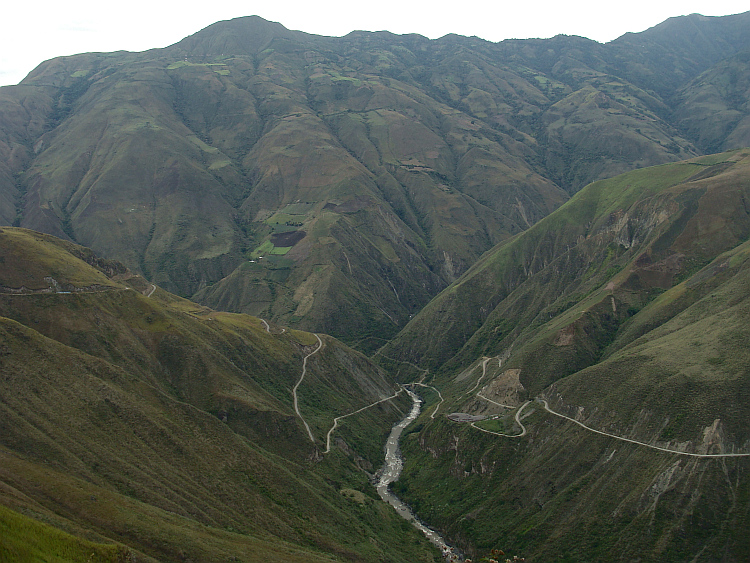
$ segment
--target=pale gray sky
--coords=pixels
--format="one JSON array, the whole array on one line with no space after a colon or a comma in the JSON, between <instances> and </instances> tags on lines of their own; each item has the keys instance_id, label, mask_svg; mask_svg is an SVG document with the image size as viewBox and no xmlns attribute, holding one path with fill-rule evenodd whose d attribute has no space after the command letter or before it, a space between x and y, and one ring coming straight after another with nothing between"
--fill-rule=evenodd
<instances>
[{"instance_id":1,"label":"pale gray sky","mask_svg":"<svg viewBox=\"0 0 750 563\"><path fill-rule=\"evenodd\" d=\"M136 51L167 46L217 21L251 14L282 23L287 28L323 35L340 36L355 30L386 30L396 33L418 33L433 39L452 32L497 41L508 38L549 37L559 34L580 35L602 42L609 41L629 31L642 31L672 16L699 13L706 15L725 15L748 11L747 1L639 0L604 2L597 0L543 0L515 2L504 1L452 2L384 0L371 4L340 0L321 2L290 0L272 3L231 0L203 3L200 8L191 9L191 2L152 0L131 0L125 3L103 2L99 0L38 0L34 2L6 2L0 13L0 85L15 84L42 61L55 57L85 52L125 50Z\"/></svg>"}]
</instances>

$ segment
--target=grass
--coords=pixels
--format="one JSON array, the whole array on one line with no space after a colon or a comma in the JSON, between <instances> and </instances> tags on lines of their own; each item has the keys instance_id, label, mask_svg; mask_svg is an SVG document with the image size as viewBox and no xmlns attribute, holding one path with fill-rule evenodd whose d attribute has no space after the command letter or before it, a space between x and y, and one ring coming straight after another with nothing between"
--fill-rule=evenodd
<instances>
[{"instance_id":1,"label":"grass","mask_svg":"<svg viewBox=\"0 0 750 563\"><path fill-rule=\"evenodd\" d=\"M290 251L292 247L274 247L270 252L270 254L275 255L283 256L284 255Z\"/></svg>"},{"instance_id":2,"label":"grass","mask_svg":"<svg viewBox=\"0 0 750 563\"><path fill-rule=\"evenodd\" d=\"M93 255L86 249L37 232L23 229L5 229L0 229L0 262L3 266L0 270L0 286L11 288L19 288L23 286L31 290L50 288L51 283L43 278L51 277L61 284L69 284L79 288L94 286L116 287L100 270L80 268L79 257Z\"/></svg>"},{"instance_id":3,"label":"grass","mask_svg":"<svg viewBox=\"0 0 750 563\"><path fill-rule=\"evenodd\" d=\"M420 314L416 332L402 331L400 343L412 359L422 351L429 359L450 349L431 381L443 391L449 409L476 408L473 402L461 395L479 375L478 358L511 351L503 367L516 368L530 398L542 392L555 409L606 432L664 446L702 452L747 451L748 431L747 325L748 305L748 233L743 213L748 162L745 150L697 161L648 169L592 185L536 226L494 250ZM736 490L745 488L746 458L695 463L679 456L638 449L555 420L540 409L524 421L530 437L519 441L485 435L446 421L425 419L417 435L408 433L402 445L407 464L399 490L421 516L456 537L469 538L477 551L497 545L535 560L607 560L614 557L666 561L692 560L707 544L741 559L747 557L747 543L735 537L727 547L725 531L741 521L745 508L735 511ZM630 247L612 244L613 223L629 215ZM650 229L638 231L636 225L665 209L674 209ZM686 256L683 265L659 261L678 252ZM731 229L716 229L728 216L739 218ZM481 322L466 312L481 308ZM458 373L469 375L458 385L453 381ZM740 480L728 484L725 470ZM660 276L669 267L680 273ZM558 339L564 328L571 340ZM399 352L386 348L383 357Z\"/></svg>"},{"instance_id":4,"label":"grass","mask_svg":"<svg viewBox=\"0 0 750 563\"><path fill-rule=\"evenodd\" d=\"M0 506L0 560L19 563L45 562L50 563L125 563L131 550L121 545L107 545L80 539L56 528L23 515L4 506Z\"/></svg>"},{"instance_id":5,"label":"grass","mask_svg":"<svg viewBox=\"0 0 750 563\"><path fill-rule=\"evenodd\" d=\"M392 545L399 545L393 561L432 560L431 551L414 530L402 530L396 513L381 514L379 504L354 502L338 493L342 489L360 490L370 486L354 463L380 464L384 436L401 413L389 404L346 420L335 437L346 440L349 448L326 459L325 468L308 460L321 445L335 415L346 414L391 392L392 383L364 357L326 336L325 347L308 361L308 378L300 390L300 402L316 433L318 446L312 445L292 408L291 389L301 374L303 347L318 345L314 334L295 330L268 334L258 319L239 314L219 313L159 290L147 299L141 292L150 288L141 278L131 278L137 292L110 280L118 291L78 294L0 295L0 324L3 378L0 387L0 482L27 497L32 506L40 502L62 516L51 523L76 522L72 529L96 532L159 560L219 560L320 561L380 558ZM53 255L78 251L74 247L48 242L51 261L30 268L41 271L60 262L76 265L81 279L101 273L77 258ZM40 242L20 236L4 248L20 255Z\"/></svg>"},{"instance_id":6,"label":"grass","mask_svg":"<svg viewBox=\"0 0 750 563\"><path fill-rule=\"evenodd\" d=\"M508 431L504 422L502 419L490 419L488 420L480 421L476 423L477 426L489 431L501 433L507 433Z\"/></svg>"},{"instance_id":7,"label":"grass","mask_svg":"<svg viewBox=\"0 0 750 563\"><path fill-rule=\"evenodd\" d=\"M264 241L261 245L256 248L251 254L251 258L257 258L269 254L274 249L274 245L269 241Z\"/></svg>"}]
</instances>

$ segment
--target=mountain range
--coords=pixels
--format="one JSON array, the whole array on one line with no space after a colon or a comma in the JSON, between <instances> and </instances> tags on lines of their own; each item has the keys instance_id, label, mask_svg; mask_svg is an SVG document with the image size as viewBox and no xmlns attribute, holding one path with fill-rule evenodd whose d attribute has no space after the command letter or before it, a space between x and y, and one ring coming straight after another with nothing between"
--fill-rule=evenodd
<instances>
[{"instance_id":1,"label":"mountain range","mask_svg":"<svg viewBox=\"0 0 750 563\"><path fill-rule=\"evenodd\" d=\"M380 347L441 290L467 270L483 253L549 214L587 183L633 169L749 145L747 123L747 14L717 18L695 15L671 19L641 34L628 34L606 45L578 37L491 42L452 35L434 41L415 35L355 32L338 39L291 31L255 16L219 22L167 48L137 53L95 53L54 59L40 65L17 86L0 88L0 222L46 232L90 247L103 257L114 258L171 292L223 310L261 315L290 326L332 334L368 353Z\"/></svg>"},{"instance_id":2,"label":"mountain range","mask_svg":"<svg viewBox=\"0 0 750 563\"><path fill-rule=\"evenodd\" d=\"M414 383L426 402L423 414L402 436L405 470L394 488L416 513L474 559L499 549L536 561L744 561L749 557L750 479L748 339L750 196L750 22L749 12L727 17L682 16L605 44L578 37L491 42L452 34L433 41L417 35L357 32L338 38L306 34L254 16L217 23L169 47L137 53L91 53L53 59L34 69L19 85L0 88L0 456L1 556L144 561L278 560L433 561L440 557L414 529L378 500L370 481L382 461L382 443L411 402L397 384Z\"/></svg>"}]
</instances>

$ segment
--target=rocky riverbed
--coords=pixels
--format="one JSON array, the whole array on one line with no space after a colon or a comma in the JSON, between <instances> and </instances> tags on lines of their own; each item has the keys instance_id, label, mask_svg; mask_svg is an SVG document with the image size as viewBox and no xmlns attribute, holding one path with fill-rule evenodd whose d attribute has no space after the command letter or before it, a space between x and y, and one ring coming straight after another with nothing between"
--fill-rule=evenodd
<instances>
[{"instance_id":1,"label":"rocky riverbed","mask_svg":"<svg viewBox=\"0 0 750 563\"><path fill-rule=\"evenodd\" d=\"M439 534L417 519L409 507L404 503L390 490L389 485L399 479L403 466L403 459L400 454L399 443L401 435L405 428L419 416L422 404L421 398L407 388L406 390L413 402L412 408L407 416L393 427L385 446L385 463L379 474L376 486L378 493L382 500L392 505L397 512L421 531L432 543L438 547L447 561L462 561L463 559L456 549L447 544Z\"/></svg>"}]
</instances>

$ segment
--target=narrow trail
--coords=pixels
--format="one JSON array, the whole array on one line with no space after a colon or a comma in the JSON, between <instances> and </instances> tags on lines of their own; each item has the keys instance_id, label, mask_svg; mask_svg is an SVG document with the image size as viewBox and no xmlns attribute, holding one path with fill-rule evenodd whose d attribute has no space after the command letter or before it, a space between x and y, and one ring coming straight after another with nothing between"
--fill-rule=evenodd
<instances>
[{"instance_id":1,"label":"narrow trail","mask_svg":"<svg viewBox=\"0 0 750 563\"><path fill-rule=\"evenodd\" d=\"M515 420L521 429L521 434L508 434L491 431L480 427L475 422L471 422L470 426L486 433L509 438L519 438L527 435L527 430L521 421L521 413L532 401L526 401L518 409L515 415ZM490 399L483 395L481 391L477 391L476 396L481 399L497 406L507 409L514 409L514 406L500 403ZM482 367L483 369L482 374L472 389L468 393L473 392L479 385L486 374L487 365L492 358L490 357L483 357ZM501 367L502 363L502 359L498 357L498 366Z\"/></svg>"},{"instance_id":2,"label":"narrow trail","mask_svg":"<svg viewBox=\"0 0 750 563\"><path fill-rule=\"evenodd\" d=\"M635 444L640 446L667 453L692 457L706 458L750 457L750 453L704 454L691 453L657 446L636 440L626 438L602 431L594 429L572 418L552 410L545 399L541 398L534 399L543 405L545 410L552 415L559 417L574 423L588 431L624 442ZM519 438L527 435L527 430L521 421L521 413L532 401L526 401L517 411L515 417L516 422L521 428L521 434L512 435L490 431L477 426L476 422L471 422L469 425L479 430L486 433L509 438ZM500 407L511 409L515 407L499 403L484 396L481 391L476 393L477 397L488 402ZM486 374L486 367L491 358L483 357L482 365L483 369L482 375L470 392L477 388L479 384Z\"/></svg>"},{"instance_id":3,"label":"narrow trail","mask_svg":"<svg viewBox=\"0 0 750 563\"><path fill-rule=\"evenodd\" d=\"M381 356L385 359L404 364L408 365L423 373L421 374L420 380L415 384L421 384L429 373L429 370L420 367L416 365L411 362L390 357L386 356ZM382 349L381 347L372 357L373 360L379 355Z\"/></svg>"},{"instance_id":4,"label":"narrow trail","mask_svg":"<svg viewBox=\"0 0 750 563\"><path fill-rule=\"evenodd\" d=\"M476 429L486 433L509 438L521 438L527 434L527 430L521 421L521 413L532 401L525 401L517 411L514 419L521 429L521 433L512 435L508 434L500 433L484 429L476 425L475 421L469 424ZM488 401L501 406L505 406L490 400L485 398Z\"/></svg>"},{"instance_id":5,"label":"narrow trail","mask_svg":"<svg viewBox=\"0 0 750 563\"><path fill-rule=\"evenodd\" d=\"M444 399L440 391L436 387L429 385L424 384L420 382L415 382L410 385L415 385L427 388L431 388L437 393L440 398L440 402L436 406L435 410L433 412L430 416L431 419L434 419L440 407L444 401Z\"/></svg>"},{"instance_id":6,"label":"narrow trail","mask_svg":"<svg viewBox=\"0 0 750 563\"><path fill-rule=\"evenodd\" d=\"M312 442L315 443L315 439L307 422L306 422L299 409L297 390L303 381L306 374L307 365L307 361L309 357L320 351L324 343L316 333L315 335L318 341L318 347L303 358L303 368L301 376L299 380L293 388L293 396L295 412L302 421ZM403 387L390 396L376 401L361 408L341 416L335 417L333 425L326 435L326 448L323 454L329 454L331 447L331 438L339 423L339 421L364 411L381 403L395 399L395 398L404 391ZM260 319L266 328L267 332L271 333L268 324L265 320ZM282 328L282 334L286 331Z\"/></svg>"},{"instance_id":7,"label":"narrow trail","mask_svg":"<svg viewBox=\"0 0 750 563\"><path fill-rule=\"evenodd\" d=\"M270 325L267 322L267 321L261 318L260 320L264 327L267 333L271 333L270 329Z\"/></svg>"},{"instance_id":8,"label":"narrow trail","mask_svg":"<svg viewBox=\"0 0 750 563\"><path fill-rule=\"evenodd\" d=\"M515 406L503 404L490 399L481 394L481 390L480 392L477 392L476 396L486 401L498 406L508 409L512 409L516 408Z\"/></svg>"},{"instance_id":9,"label":"narrow trail","mask_svg":"<svg viewBox=\"0 0 750 563\"><path fill-rule=\"evenodd\" d=\"M568 420L591 432L625 442L634 444L667 453L700 458L717 458L750 457L750 453L701 454L686 452L657 446L643 442L619 436L591 428L572 418L552 410L545 399L541 398L534 399L541 403L545 410L552 415ZM475 422L469 423L472 427L486 433L509 438L519 438L525 436L528 432L522 421L521 413L532 401L526 401L516 412L515 419L521 430L520 434L510 435L487 430L479 427ZM445 399L436 387L422 383L429 372L409 362L384 356L384 358L399 362L404 363L424 372L419 381L411 384L432 389L440 396L440 401L430 417L433 421ZM493 359L490 357L482 357L482 374L473 387L468 393L474 392L486 375L488 363ZM476 397L503 408L511 409L515 407L497 402L486 397L480 392L476 393ZM503 359L498 358L500 367Z\"/></svg>"},{"instance_id":10,"label":"narrow trail","mask_svg":"<svg viewBox=\"0 0 750 563\"><path fill-rule=\"evenodd\" d=\"M483 357L482 370L482 374L475 384L473 388L469 390L466 394L470 394L477 388L484 377L485 377L487 369L487 365L492 358L490 357Z\"/></svg>"},{"instance_id":11,"label":"narrow trail","mask_svg":"<svg viewBox=\"0 0 750 563\"><path fill-rule=\"evenodd\" d=\"M151 284L151 288L147 294L144 295L148 298L150 298L156 289L156 286L153 284Z\"/></svg>"},{"instance_id":12,"label":"narrow trail","mask_svg":"<svg viewBox=\"0 0 750 563\"><path fill-rule=\"evenodd\" d=\"M315 443L315 439L308 424L301 414L299 408L297 390L300 385L303 381L306 374L308 358L321 350L323 343L319 336L314 334L318 341L318 346L315 350L304 356L303 361L303 367L300 379L293 388L293 400L295 412L302 421L312 442Z\"/></svg>"},{"instance_id":13,"label":"narrow trail","mask_svg":"<svg viewBox=\"0 0 750 563\"><path fill-rule=\"evenodd\" d=\"M327 454L330 452L330 446L331 436L337 427L340 420L364 411L376 405L396 398L399 394L403 392L403 387L391 396L381 399L350 413L334 418L334 424L328 432L326 436L326 450L322 453Z\"/></svg>"},{"instance_id":14,"label":"narrow trail","mask_svg":"<svg viewBox=\"0 0 750 563\"><path fill-rule=\"evenodd\" d=\"M656 450L668 453L693 457L704 458L716 458L739 457L750 457L750 453L707 454L700 454L680 451L661 447L611 434L591 428L580 422L570 417L554 411L550 409L546 400L541 398L536 398L543 406L546 411L553 415L567 420L574 423L583 428L591 432L618 440L634 444Z\"/></svg>"},{"instance_id":15,"label":"narrow trail","mask_svg":"<svg viewBox=\"0 0 750 563\"><path fill-rule=\"evenodd\" d=\"M432 389L437 393L440 398L440 400L432 414L429 417L434 420L434 419L440 407L444 401L444 399L440 391L435 386L424 384L423 382L429 373L429 370L420 367L408 361L392 358L384 355L383 358L408 365L423 373L418 381L407 384L410 385L415 385ZM379 354L380 350L379 350L373 355L373 359Z\"/></svg>"},{"instance_id":16,"label":"narrow trail","mask_svg":"<svg viewBox=\"0 0 750 563\"><path fill-rule=\"evenodd\" d=\"M118 287L107 286L100 289L92 290L59 291L39 290L29 290L23 291L0 287L0 296L19 297L43 296L56 295L82 295L99 294L117 291L133 291L133 289L129 287L122 288Z\"/></svg>"}]
</instances>

